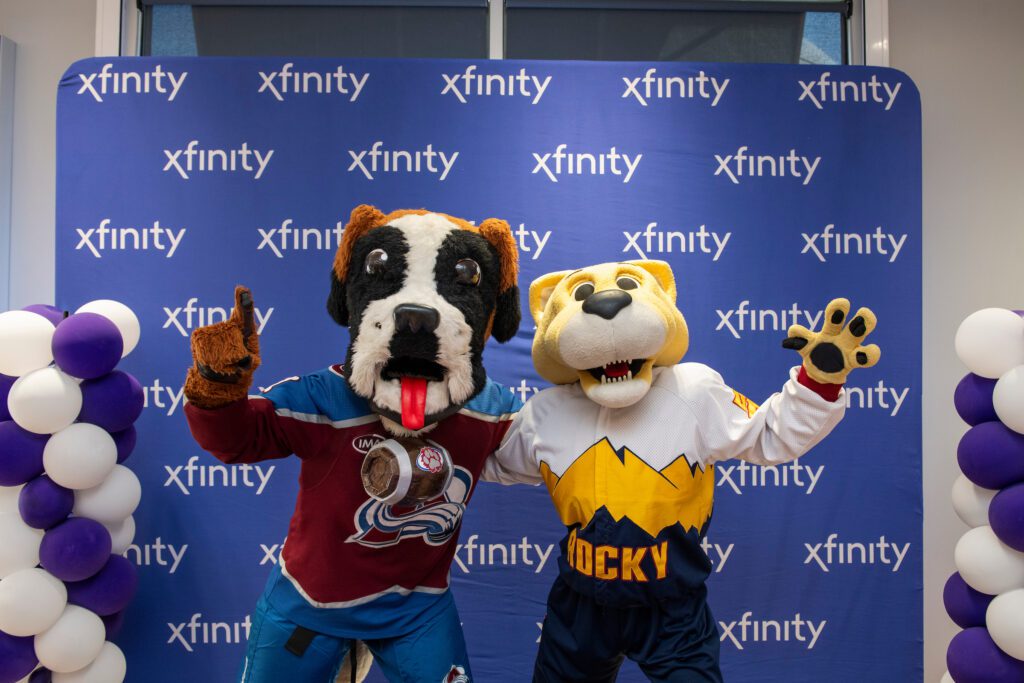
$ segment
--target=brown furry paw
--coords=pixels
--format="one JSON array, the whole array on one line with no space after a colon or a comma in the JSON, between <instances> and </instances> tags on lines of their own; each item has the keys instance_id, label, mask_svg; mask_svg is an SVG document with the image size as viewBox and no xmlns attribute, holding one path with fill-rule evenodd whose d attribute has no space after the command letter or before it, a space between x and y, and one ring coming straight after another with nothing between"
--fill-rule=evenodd
<instances>
[{"instance_id":1,"label":"brown furry paw","mask_svg":"<svg viewBox=\"0 0 1024 683\"><path fill-rule=\"evenodd\" d=\"M239 285L235 290L235 305L231 317L223 322L199 328L193 331L191 338L193 365L186 378L185 393L189 401L200 407L209 408L218 407L243 398L247 395L254 371L260 364L258 336L254 319L254 307L250 290Z\"/></svg>"}]
</instances>

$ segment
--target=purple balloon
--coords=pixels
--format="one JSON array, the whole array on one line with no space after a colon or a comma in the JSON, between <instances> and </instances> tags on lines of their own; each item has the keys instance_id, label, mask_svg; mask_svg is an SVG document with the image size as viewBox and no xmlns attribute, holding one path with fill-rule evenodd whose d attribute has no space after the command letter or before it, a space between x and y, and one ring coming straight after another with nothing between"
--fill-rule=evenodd
<instances>
[{"instance_id":1,"label":"purple balloon","mask_svg":"<svg viewBox=\"0 0 1024 683\"><path fill-rule=\"evenodd\" d=\"M142 387L132 375L116 370L102 377L84 381L81 385L83 405L77 421L90 423L101 427L109 432L117 432L127 429L139 416L143 408L144 399Z\"/></svg>"},{"instance_id":2,"label":"purple balloon","mask_svg":"<svg viewBox=\"0 0 1024 683\"><path fill-rule=\"evenodd\" d=\"M21 310L32 312L42 316L51 322L55 326L59 325L66 317L66 313L54 306L43 304L34 304L24 308Z\"/></svg>"},{"instance_id":3,"label":"purple balloon","mask_svg":"<svg viewBox=\"0 0 1024 683\"><path fill-rule=\"evenodd\" d=\"M34 637L15 637L0 631L0 683L16 683L33 671L39 663L34 653Z\"/></svg>"},{"instance_id":4,"label":"purple balloon","mask_svg":"<svg viewBox=\"0 0 1024 683\"><path fill-rule=\"evenodd\" d=\"M8 395L13 384L17 378L0 374L0 421L6 421L12 419L7 406Z\"/></svg>"},{"instance_id":5,"label":"purple balloon","mask_svg":"<svg viewBox=\"0 0 1024 683\"><path fill-rule=\"evenodd\" d=\"M136 445L137 437L137 433L134 426L127 427L127 429L111 434L117 449L117 463L121 464L130 456Z\"/></svg>"},{"instance_id":6,"label":"purple balloon","mask_svg":"<svg viewBox=\"0 0 1024 683\"><path fill-rule=\"evenodd\" d=\"M1008 487L996 494L990 503L989 512L989 520L993 531L1001 541L1017 551L1024 552L1024 483Z\"/></svg>"},{"instance_id":7,"label":"purple balloon","mask_svg":"<svg viewBox=\"0 0 1024 683\"><path fill-rule=\"evenodd\" d=\"M120 331L114 323L104 316L94 313L85 312L72 315L58 326L52 338L52 348L55 364L63 371L74 377L86 379L101 377L112 370L121 358L123 347L123 341Z\"/></svg>"},{"instance_id":8,"label":"purple balloon","mask_svg":"<svg viewBox=\"0 0 1024 683\"><path fill-rule=\"evenodd\" d=\"M9 420L0 423L0 486L18 486L38 477L43 471L43 451L50 435L34 434L23 429L14 422Z\"/></svg>"},{"instance_id":9,"label":"purple balloon","mask_svg":"<svg viewBox=\"0 0 1024 683\"><path fill-rule=\"evenodd\" d=\"M954 393L954 405L961 419L973 426L985 422L998 420L993 403L993 390L997 380L981 377L969 372L958 384Z\"/></svg>"},{"instance_id":10,"label":"purple balloon","mask_svg":"<svg viewBox=\"0 0 1024 683\"><path fill-rule=\"evenodd\" d=\"M64 521L71 514L75 500L74 492L53 482L48 476L44 475L29 482L20 492L18 504L20 513L23 520L28 526L38 529L49 529Z\"/></svg>"},{"instance_id":11,"label":"purple balloon","mask_svg":"<svg viewBox=\"0 0 1024 683\"><path fill-rule=\"evenodd\" d=\"M945 609L952 620L962 628L967 628L986 625L986 609L995 596L984 594L970 587L962 578L958 572L954 572L946 582L943 592L943 598Z\"/></svg>"},{"instance_id":12,"label":"purple balloon","mask_svg":"<svg viewBox=\"0 0 1024 683\"><path fill-rule=\"evenodd\" d=\"M984 488L997 490L1024 480L1024 436L1009 429L1000 422L986 422L971 428L960 440L957 451L958 462L963 473L974 483Z\"/></svg>"},{"instance_id":13,"label":"purple balloon","mask_svg":"<svg viewBox=\"0 0 1024 683\"><path fill-rule=\"evenodd\" d=\"M52 673L49 669L41 668L32 673L32 674L29 678L28 683L52 683Z\"/></svg>"},{"instance_id":14,"label":"purple balloon","mask_svg":"<svg viewBox=\"0 0 1024 683\"><path fill-rule=\"evenodd\" d=\"M950 674L957 683L1018 683L1024 679L1024 662L1007 655L997 647L985 628L973 627L960 632L952 639L947 650L947 668Z\"/></svg>"},{"instance_id":15,"label":"purple balloon","mask_svg":"<svg viewBox=\"0 0 1024 683\"><path fill-rule=\"evenodd\" d=\"M110 616L125 609L135 595L138 585L138 578L136 566L123 557L112 554L106 564L95 576L80 582L67 583L68 602L84 607L101 616Z\"/></svg>"},{"instance_id":16,"label":"purple balloon","mask_svg":"<svg viewBox=\"0 0 1024 683\"><path fill-rule=\"evenodd\" d=\"M76 517L68 520L45 532L40 548L40 563L42 567L64 582L82 581L91 577L98 573L108 561L112 546L111 536L103 525L91 519Z\"/></svg>"},{"instance_id":17,"label":"purple balloon","mask_svg":"<svg viewBox=\"0 0 1024 683\"><path fill-rule=\"evenodd\" d=\"M115 639L122 629L125 621L125 612L121 611L111 615L101 617L106 630L106 641L112 641Z\"/></svg>"}]
</instances>

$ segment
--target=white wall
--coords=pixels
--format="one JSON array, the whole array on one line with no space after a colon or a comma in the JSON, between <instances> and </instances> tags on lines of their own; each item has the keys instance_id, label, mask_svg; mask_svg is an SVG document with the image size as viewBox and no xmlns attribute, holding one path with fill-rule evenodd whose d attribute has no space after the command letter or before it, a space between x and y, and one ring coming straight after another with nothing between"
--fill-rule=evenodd
<instances>
[{"instance_id":1,"label":"white wall","mask_svg":"<svg viewBox=\"0 0 1024 683\"><path fill-rule=\"evenodd\" d=\"M953 352L952 340L959 322L972 311L988 306L1024 309L1024 166L1024 46L1020 34L1024 21L1024 3L1019 0L889 0L891 64L911 75L921 91L923 115L924 244L923 249L924 386L923 391L925 554L925 681L937 682L945 669L945 648L957 629L944 613L941 596L944 582L955 569L952 558L955 541L966 529L952 511L948 493L958 472L955 458L956 444L966 428L953 410L952 392L965 371Z\"/></svg>"},{"instance_id":2,"label":"white wall","mask_svg":"<svg viewBox=\"0 0 1024 683\"><path fill-rule=\"evenodd\" d=\"M17 43L11 219L11 273L0 273L0 277L10 277L10 307L17 308L33 303L52 303L54 298L55 204L55 149L56 93L60 76L73 61L94 54L96 0L1 0L0 5L0 33Z\"/></svg>"}]
</instances>

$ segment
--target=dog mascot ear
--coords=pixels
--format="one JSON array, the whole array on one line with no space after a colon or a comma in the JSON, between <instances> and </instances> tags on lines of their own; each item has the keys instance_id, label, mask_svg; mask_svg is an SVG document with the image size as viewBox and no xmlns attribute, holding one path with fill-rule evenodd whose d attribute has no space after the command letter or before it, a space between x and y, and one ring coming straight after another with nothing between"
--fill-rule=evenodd
<instances>
[{"instance_id":1,"label":"dog mascot ear","mask_svg":"<svg viewBox=\"0 0 1024 683\"><path fill-rule=\"evenodd\" d=\"M519 290L517 285L518 271L518 249L510 227L506 221L494 218L488 218L479 225L479 232L497 252L501 266L501 272L498 296L490 330L492 336L499 342L505 342L513 338L518 329L521 318Z\"/></svg>"},{"instance_id":2,"label":"dog mascot ear","mask_svg":"<svg viewBox=\"0 0 1024 683\"><path fill-rule=\"evenodd\" d=\"M383 224L386 216L375 207L368 205L359 205L352 211L349 222L344 230L341 242L335 256L331 273L331 288L327 303L327 309L332 318L341 326L347 326L349 315L346 299L346 291L345 284L348 272L349 260L355 242L372 229Z\"/></svg>"}]
</instances>

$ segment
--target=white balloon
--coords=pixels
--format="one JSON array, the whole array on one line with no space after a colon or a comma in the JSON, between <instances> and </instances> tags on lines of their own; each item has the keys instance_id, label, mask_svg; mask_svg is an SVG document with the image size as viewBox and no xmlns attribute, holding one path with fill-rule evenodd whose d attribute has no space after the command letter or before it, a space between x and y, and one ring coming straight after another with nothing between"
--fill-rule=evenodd
<instances>
[{"instance_id":1,"label":"white balloon","mask_svg":"<svg viewBox=\"0 0 1024 683\"><path fill-rule=\"evenodd\" d=\"M105 627L100 617L83 607L69 604L58 620L51 628L36 636L34 642L36 655L41 665L54 672L67 673L74 672L86 667L96 659L103 647L105 640Z\"/></svg>"},{"instance_id":2,"label":"white balloon","mask_svg":"<svg viewBox=\"0 0 1024 683\"><path fill-rule=\"evenodd\" d=\"M19 514L19 510L18 503L21 490L23 485L11 487L0 487L0 515L10 513Z\"/></svg>"},{"instance_id":3,"label":"white balloon","mask_svg":"<svg viewBox=\"0 0 1024 683\"><path fill-rule=\"evenodd\" d=\"M973 528L988 525L988 510L992 499L999 491L981 488L965 477L962 473L954 483L952 490L952 500L954 509L956 513L964 523Z\"/></svg>"},{"instance_id":4,"label":"white balloon","mask_svg":"<svg viewBox=\"0 0 1024 683\"><path fill-rule=\"evenodd\" d=\"M136 533L136 525L133 517L129 516L128 518L117 524L104 524L110 534L112 539L112 548L111 553L115 555L123 555L133 541Z\"/></svg>"},{"instance_id":5,"label":"white balloon","mask_svg":"<svg viewBox=\"0 0 1024 683\"><path fill-rule=\"evenodd\" d=\"M116 464L117 458L116 444L110 434L98 426L86 423L75 423L51 436L44 447L43 462L47 475L56 483L70 489L89 489L99 486L110 474Z\"/></svg>"},{"instance_id":6,"label":"white balloon","mask_svg":"<svg viewBox=\"0 0 1024 683\"><path fill-rule=\"evenodd\" d=\"M8 398L8 409L14 421L20 426L28 431L40 434L51 434L61 430L72 424L80 412L82 404L82 394L78 383L55 367L48 367L31 372L21 377L12 385Z\"/></svg>"},{"instance_id":7,"label":"white balloon","mask_svg":"<svg viewBox=\"0 0 1024 683\"><path fill-rule=\"evenodd\" d=\"M24 637L37 635L53 626L63 613L67 603L67 591L63 582L41 568L29 568L11 574L0 580L0 630L14 636Z\"/></svg>"},{"instance_id":8,"label":"white balloon","mask_svg":"<svg viewBox=\"0 0 1024 683\"><path fill-rule=\"evenodd\" d=\"M52 677L52 683L122 683L125 677L127 666L125 656L117 646L110 642L106 642L97 658L88 666L78 671L70 673L54 673Z\"/></svg>"},{"instance_id":9,"label":"white balloon","mask_svg":"<svg viewBox=\"0 0 1024 683\"><path fill-rule=\"evenodd\" d=\"M18 377L47 366L53 361L51 343L55 328L51 322L41 315L27 311L8 311L0 314L0 374Z\"/></svg>"},{"instance_id":10,"label":"white balloon","mask_svg":"<svg viewBox=\"0 0 1024 683\"><path fill-rule=\"evenodd\" d=\"M987 308L972 313L960 324L955 337L955 350L961 361L974 373L983 377L995 379L1011 368L1024 364L1024 319L1012 311L1000 308Z\"/></svg>"},{"instance_id":11,"label":"white balloon","mask_svg":"<svg viewBox=\"0 0 1024 683\"><path fill-rule=\"evenodd\" d=\"M1019 660L1024 660L1024 589L1018 589L1001 594L994 598L988 606L986 614L986 625L993 640L1002 651Z\"/></svg>"},{"instance_id":12,"label":"white balloon","mask_svg":"<svg viewBox=\"0 0 1024 683\"><path fill-rule=\"evenodd\" d=\"M1024 587L1024 553L1019 552L1002 543L989 526L980 526L966 532L957 543L954 553L955 564L965 582L977 591L989 595L997 595L1004 592Z\"/></svg>"},{"instance_id":13,"label":"white balloon","mask_svg":"<svg viewBox=\"0 0 1024 683\"><path fill-rule=\"evenodd\" d=\"M97 487L76 491L73 515L90 518L105 524L118 524L134 513L141 499L141 485L135 474L124 465L116 465L104 481Z\"/></svg>"},{"instance_id":14,"label":"white balloon","mask_svg":"<svg viewBox=\"0 0 1024 683\"><path fill-rule=\"evenodd\" d=\"M995 411L1001 422L1014 431L1024 434L1024 364L1013 368L1002 374L996 383L993 394L993 402Z\"/></svg>"},{"instance_id":15,"label":"white balloon","mask_svg":"<svg viewBox=\"0 0 1024 683\"><path fill-rule=\"evenodd\" d=\"M0 580L20 570L32 568L39 564L39 550L44 531L27 526L17 513L0 514Z\"/></svg>"},{"instance_id":16,"label":"white balloon","mask_svg":"<svg viewBox=\"0 0 1024 683\"><path fill-rule=\"evenodd\" d=\"M947 670L944 674L940 680L940 683L956 683Z\"/></svg>"},{"instance_id":17,"label":"white balloon","mask_svg":"<svg viewBox=\"0 0 1024 683\"><path fill-rule=\"evenodd\" d=\"M140 337L140 323L134 312L126 305L117 301L109 300L96 300L87 303L76 310L75 313L90 312L105 316L115 324L121 333L123 340L123 349L122 358L127 356L136 346Z\"/></svg>"}]
</instances>

